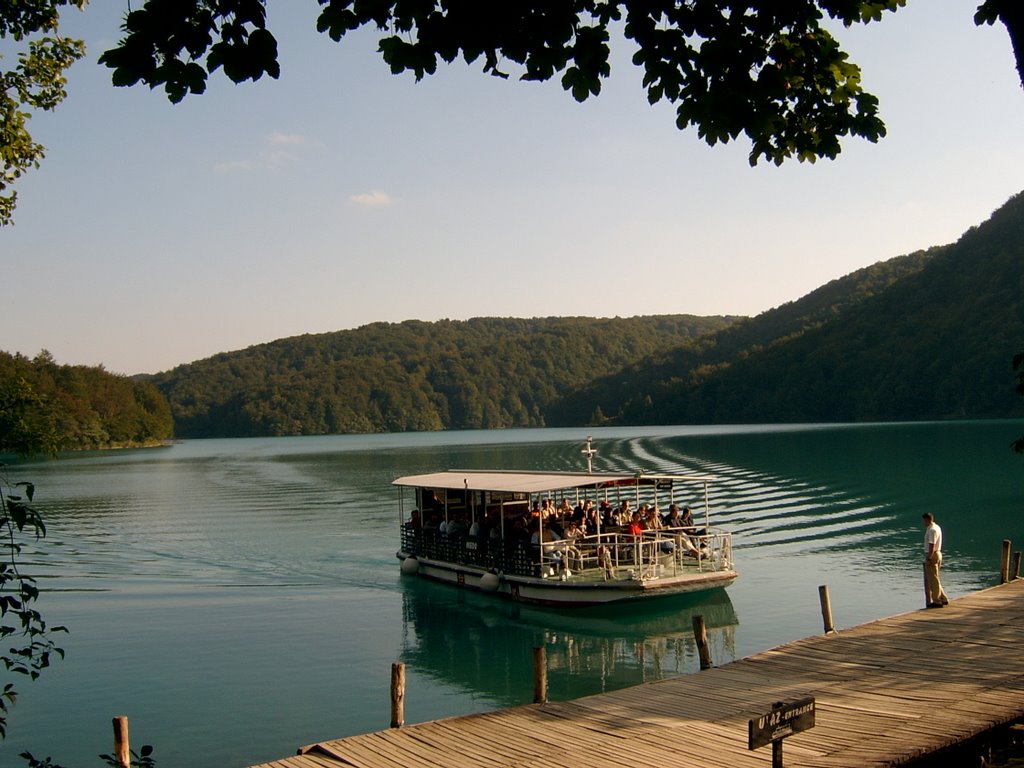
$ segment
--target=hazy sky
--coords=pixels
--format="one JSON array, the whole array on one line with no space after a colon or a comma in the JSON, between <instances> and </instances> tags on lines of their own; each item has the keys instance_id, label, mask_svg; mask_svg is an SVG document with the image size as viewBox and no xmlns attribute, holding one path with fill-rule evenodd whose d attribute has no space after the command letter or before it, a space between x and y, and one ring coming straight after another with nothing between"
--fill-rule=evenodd
<instances>
[{"instance_id":1,"label":"hazy sky","mask_svg":"<svg viewBox=\"0 0 1024 768\"><path fill-rule=\"evenodd\" d=\"M100 364L117 373L155 372L215 354L289 336L353 328L370 322L486 316L624 316L676 313L752 315L789 301L863 266L955 239L1024 188L1024 93L1016 80L1006 28L974 26L975 0L918 0L881 23L839 33L877 96L890 134L877 145L849 139L839 160L749 168L747 140L709 149L692 130L677 131L671 105L648 106L627 42L617 48L613 76L600 97L579 105L555 83L504 81L457 64L416 85L411 75L393 76L375 52L376 36L364 35L336 44L315 32L315 0L270 3L271 25L281 45L282 77L236 87L216 75L207 93L172 106L160 91L115 88L95 59L116 40L125 1L95 0L85 13L69 12L66 33L85 38L90 53L70 72L70 98L55 113L35 116L30 128L49 151L43 165L20 182L16 226L0 229L6 290L0 349L32 356L45 347L62 363Z\"/></svg>"}]
</instances>

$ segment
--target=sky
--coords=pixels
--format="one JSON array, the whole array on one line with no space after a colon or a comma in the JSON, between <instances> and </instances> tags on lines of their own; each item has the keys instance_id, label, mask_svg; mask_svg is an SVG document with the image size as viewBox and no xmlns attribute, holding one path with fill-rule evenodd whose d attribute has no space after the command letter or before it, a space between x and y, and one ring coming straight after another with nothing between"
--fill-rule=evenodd
<instances>
[{"instance_id":1,"label":"sky","mask_svg":"<svg viewBox=\"0 0 1024 768\"><path fill-rule=\"evenodd\" d=\"M89 54L69 72L69 99L54 112L34 115L29 128L48 151L42 166L19 181L15 226L0 229L6 320L0 324L0 350L33 356L45 348L62 364L100 365L119 374L154 373L217 354L291 336L348 329L379 321L558 316L625 317L656 314L757 315L867 265L956 239L1024 188L1024 100L1005 27L976 27L972 19L978 0L915 0L880 23L836 32L881 105L889 135L877 144L849 138L837 160L749 167L747 139L709 148L692 129L677 131L671 104L648 105L628 40L614 48L613 73L599 97L579 105L557 82L526 83L483 75L477 65L454 64L417 84L411 74L393 76L376 52L376 34L360 34L339 44L315 31L315 0L269 3L270 26L279 40L282 76L237 86L215 75L206 93L172 106L159 89L113 87L97 56L117 41L125 0L94 0L85 12L66 11L63 33L85 39Z\"/></svg>"}]
</instances>

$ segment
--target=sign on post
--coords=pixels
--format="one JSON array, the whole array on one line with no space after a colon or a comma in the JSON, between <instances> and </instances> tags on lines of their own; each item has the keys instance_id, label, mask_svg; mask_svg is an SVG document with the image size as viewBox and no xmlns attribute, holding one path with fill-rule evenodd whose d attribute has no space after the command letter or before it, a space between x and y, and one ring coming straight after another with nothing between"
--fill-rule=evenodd
<instances>
[{"instance_id":1,"label":"sign on post","mask_svg":"<svg viewBox=\"0 0 1024 768\"><path fill-rule=\"evenodd\" d=\"M815 724L815 698L809 697L793 702L782 702L775 704L770 712L749 720L748 737L748 748L752 750L780 740L793 734L813 728Z\"/></svg>"}]
</instances>

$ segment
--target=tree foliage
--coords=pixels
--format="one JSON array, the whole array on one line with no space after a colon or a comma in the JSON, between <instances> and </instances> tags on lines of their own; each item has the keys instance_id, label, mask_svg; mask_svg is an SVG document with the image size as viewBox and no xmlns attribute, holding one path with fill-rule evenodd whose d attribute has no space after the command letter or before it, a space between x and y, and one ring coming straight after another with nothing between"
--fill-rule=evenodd
<instances>
[{"instance_id":1,"label":"tree foliage","mask_svg":"<svg viewBox=\"0 0 1024 768\"><path fill-rule=\"evenodd\" d=\"M66 96L64 70L84 55L84 45L81 41L61 37L58 30L60 9L65 6L83 8L88 0L17 0L3 4L0 13L0 40L7 41L9 50L13 50L15 63L0 65L0 227L11 222L18 195L10 186L27 171L38 167L46 148L33 140L28 128L28 122L34 110L52 111Z\"/></svg>"},{"instance_id":2,"label":"tree foliage","mask_svg":"<svg viewBox=\"0 0 1024 768\"><path fill-rule=\"evenodd\" d=\"M569 391L643 356L680 345L729 325L736 318L679 316L632 318L545 318L541 319L479 318L467 321L376 323L354 330L285 339L185 365L151 379L170 401L178 437L291 435L545 426L548 405Z\"/></svg>"},{"instance_id":3,"label":"tree foliage","mask_svg":"<svg viewBox=\"0 0 1024 768\"><path fill-rule=\"evenodd\" d=\"M1019 396L1024 397L1024 353L1017 353L1014 357L1012 362L1013 368L1016 373L1016 382L1015 391ZM1014 441L1011 446L1016 453L1024 453L1024 435Z\"/></svg>"},{"instance_id":4,"label":"tree foliage","mask_svg":"<svg viewBox=\"0 0 1024 768\"><path fill-rule=\"evenodd\" d=\"M408 1L322 0L317 29L337 41L365 26L380 29L379 51L393 73L412 72L418 80L437 71L439 62L482 62L483 72L505 78L514 67L522 80L545 81L558 76L564 89L580 102L599 93L610 72L611 37L620 33L636 46L632 62L644 70L643 84L651 104L664 100L675 104L678 128L696 127L699 136L712 145L746 135L751 142L750 162L835 157L840 151L840 138L853 135L875 141L885 133L876 98L862 89L860 72L830 32L826 20L847 26L876 20L905 4L905 0L814 0L723 3L713 0L511 0L483 3L464 0ZM201 0L191 3L149 0L140 8L127 14L120 46L103 53L100 61L113 69L114 84L163 86L172 102L205 90L208 75L220 69L235 83L280 74L275 38L267 28L264 0Z\"/></svg>"},{"instance_id":5,"label":"tree foliage","mask_svg":"<svg viewBox=\"0 0 1024 768\"><path fill-rule=\"evenodd\" d=\"M1016 416L1022 409L1011 388L1009 363L1024 334L1024 245L1024 192L955 243L883 262L831 282L803 298L751 318L672 316L624 318L478 318L467 321L376 323L354 330L289 338L198 361L137 382L101 370L58 366L45 351L35 359L0 354L0 446L28 451L138 443L171 435L171 414L178 437L233 437L608 424L851 421ZM1019 383L1024 380L1024 355L1014 359Z\"/></svg>"},{"instance_id":6,"label":"tree foliage","mask_svg":"<svg viewBox=\"0 0 1024 768\"><path fill-rule=\"evenodd\" d=\"M198 437L615 424L853 421L1006 417L1022 412L1011 386L1009 363L1024 334L1024 279L1019 268L1024 255L1024 192L956 242L876 264L829 283L805 297L749 319L709 318L700 326L695 318L672 317L599 320L582 318L526 320L483 318L462 322L375 324L351 331L286 339L182 366L153 379L171 403L179 436Z\"/></svg>"},{"instance_id":7,"label":"tree foliage","mask_svg":"<svg viewBox=\"0 0 1024 768\"><path fill-rule=\"evenodd\" d=\"M33 505L34 486L26 481L11 485L5 476L0 475L0 644L0 660L6 672L0 694L0 739L6 738L8 710L17 699L17 689L7 677L21 675L35 681L55 656L63 657L64 651L54 642L53 635L67 630L61 626L49 627L35 606L40 593L34 578L22 572L19 566L19 557L23 551L25 535L39 540L47 534L42 517Z\"/></svg>"},{"instance_id":8,"label":"tree foliage","mask_svg":"<svg viewBox=\"0 0 1024 768\"><path fill-rule=\"evenodd\" d=\"M456 0L321 0L317 29L337 41L365 26L380 30L379 52L393 73L412 72L418 80L437 71L440 62L481 62L483 71L505 79L513 69L523 80L546 81L558 77L563 88L579 101L598 95L611 70L611 45L622 36L634 46L633 63L643 70L643 85L649 101L674 103L676 124L681 130L692 126L711 145L747 136L751 144L750 162L835 158L847 135L876 141L885 134L876 98L862 87L860 69L841 48L829 28L876 21L906 4L906 0L742 0L498 0L486 3ZM220 71L235 83L281 74L276 39L267 25L266 0L147 0L124 16L122 41L99 58L113 70L113 84L163 87L171 102L205 91L209 74ZM61 38L58 32L61 10L71 5L83 9L88 0L20 0L0 5L0 40L12 40L19 48L18 65L0 72L0 160L0 225L10 223L17 196L9 186L43 157L44 148L33 140L26 126L31 110L51 110L66 96L63 71L85 53L81 41ZM1008 29L1022 83L1024 79L1024 8L1018 0L983 0L974 18L977 24L1003 23Z\"/></svg>"},{"instance_id":9,"label":"tree foliage","mask_svg":"<svg viewBox=\"0 0 1024 768\"><path fill-rule=\"evenodd\" d=\"M975 23L979 25L984 24L992 25L999 21L1007 28L1010 38L1016 64L1016 68L1020 81L1024 87L1024 5L1018 0L984 0L979 7L975 15Z\"/></svg>"},{"instance_id":10,"label":"tree foliage","mask_svg":"<svg viewBox=\"0 0 1024 768\"><path fill-rule=\"evenodd\" d=\"M749 319L662 317L601 320L581 318L524 320L484 318L463 322L373 324L356 330L287 339L185 365L153 378L171 403L179 436L200 437L620 424L815 422L1008 417L1021 413L1009 382L1009 363L1024 334L1024 192L956 242L883 262L831 282L805 297Z\"/></svg>"},{"instance_id":11,"label":"tree foliage","mask_svg":"<svg viewBox=\"0 0 1024 768\"><path fill-rule=\"evenodd\" d=\"M24 454L53 454L59 451L153 444L172 437L173 423L167 401L152 384L113 374L100 367L58 365L51 355L45 350L34 358L0 352L0 452Z\"/></svg>"},{"instance_id":12,"label":"tree foliage","mask_svg":"<svg viewBox=\"0 0 1024 768\"><path fill-rule=\"evenodd\" d=\"M1024 192L1009 201L985 223L965 233L959 242L870 267L822 287L808 296L701 340L698 344L638 362L550 405L549 423L559 425L579 422L599 403L610 424L817 422L1009 417L1021 414L1010 380L1010 363L1024 333Z\"/></svg>"}]
</instances>

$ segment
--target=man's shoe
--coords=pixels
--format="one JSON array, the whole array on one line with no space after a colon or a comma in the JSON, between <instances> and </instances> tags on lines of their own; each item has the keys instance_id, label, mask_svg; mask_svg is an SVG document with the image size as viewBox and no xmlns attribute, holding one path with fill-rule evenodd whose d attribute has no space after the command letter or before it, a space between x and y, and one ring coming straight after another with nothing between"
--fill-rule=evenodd
<instances>
[{"instance_id":1,"label":"man's shoe","mask_svg":"<svg viewBox=\"0 0 1024 768\"><path fill-rule=\"evenodd\" d=\"M940 602L936 602L938 603L931 603L927 604L927 608L931 609L936 608L942 608L946 605Z\"/></svg>"}]
</instances>

